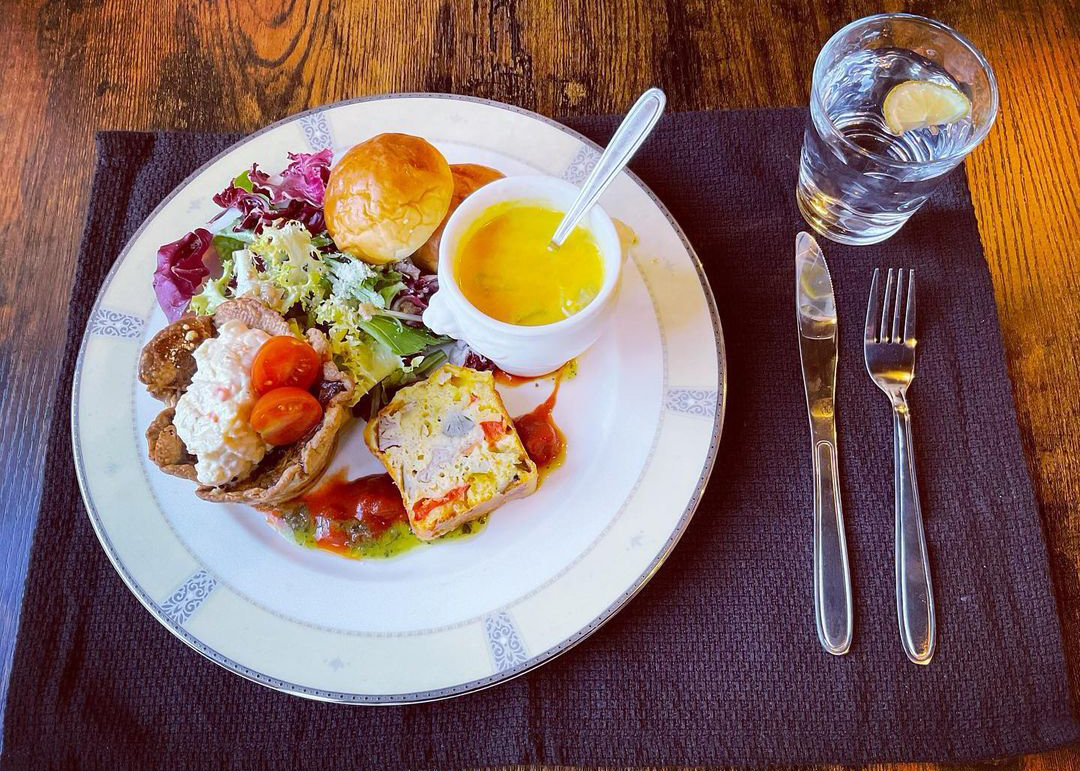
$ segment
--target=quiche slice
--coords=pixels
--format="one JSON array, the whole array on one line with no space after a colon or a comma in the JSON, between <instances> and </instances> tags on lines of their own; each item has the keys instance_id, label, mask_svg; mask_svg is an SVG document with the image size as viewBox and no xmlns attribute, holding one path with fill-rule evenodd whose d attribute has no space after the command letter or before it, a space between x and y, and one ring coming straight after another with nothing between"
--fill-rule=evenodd
<instances>
[{"instance_id":1,"label":"quiche slice","mask_svg":"<svg viewBox=\"0 0 1080 771\"><path fill-rule=\"evenodd\" d=\"M475 520L506 502L535 492L538 480L537 467L529 457L496 390L492 374L446 364L426 380L400 390L365 428L365 442L386 468L401 493L412 530L421 540L432 540L469 521Z\"/></svg>"}]
</instances>

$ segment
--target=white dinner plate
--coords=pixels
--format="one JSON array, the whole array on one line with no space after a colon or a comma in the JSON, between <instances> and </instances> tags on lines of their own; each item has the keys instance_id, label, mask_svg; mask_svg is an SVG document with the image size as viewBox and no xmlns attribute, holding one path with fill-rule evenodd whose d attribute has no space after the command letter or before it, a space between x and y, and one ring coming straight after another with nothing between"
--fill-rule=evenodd
<instances>
[{"instance_id":1,"label":"white dinner plate","mask_svg":"<svg viewBox=\"0 0 1080 771\"><path fill-rule=\"evenodd\" d=\"M253 162L272 172L287 164L286 153L332 147L336 157L356 143L385 130L423 135L453 163L474 161L510 174L544 172L580 184L599 155L595 144L556 122L519 108L460 96L405 94L362 99L315 109L274 124L237 143L195 172L159 205L128 243L104 283L85 332L74 380L72 422L75 465L92 525L118 573L153 616L193 649L239 675L280 690L318 699L365 703L395 703L438 699L489 686L538 666L582 640L622 608L658 569L686 528L712 469L722 426L725 386L724 342L713 296L692 247L666 209L634 175L623 172L601 200L609 214L632 228L639 241L628 251L614 324L578 361L577 376L563 383L554 416L567 437L566 463L548 476L535 495L500 508L476 536L415 549L392 559L355 561L298 546L275 532L255 508L200 502L191 483L162 473L147 459L144 431L160 407L135 379L141 345L167 323L150 288L157 247L205 223L217 210L210 197ZM364 447L359 423L346 432L329 470L345 468L352 477L383 470ZM511 415L526 412L550 394L550 380L501 390Z\"/></svg>"}]
</instances>

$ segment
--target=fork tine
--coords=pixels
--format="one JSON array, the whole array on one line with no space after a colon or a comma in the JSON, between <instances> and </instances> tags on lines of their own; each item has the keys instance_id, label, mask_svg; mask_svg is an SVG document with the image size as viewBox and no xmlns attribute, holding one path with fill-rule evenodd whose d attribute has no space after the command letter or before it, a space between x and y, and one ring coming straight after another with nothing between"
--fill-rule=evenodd
<instances>
[{"instance_id":1,"label":"fork tine","mask_svg":"<svg viewBox=\"0 0 1080 771\"><path fill-rule=\"evenodd\" d=\"M916 308L915 279L915 274L914 269L909 269L908 274L908 284L907 301L905 317L904 339L903 342L913 347L916 339L915 330Z\"/></svg>"},{"instance_id":2,"label":"fork tine","mask_svg":"<svg viewBox=\"0 0 1080 771\"><path fill-rule=\"evenodd\" d=\"M891 337L891 343L902 343L901 332L902 295L904 286L904 269L900 267L897 271L897 279L895 301L893 305L893 313Z\"/></svg>"},{"instance_id":3,"label":"fork tine","mask_svg":"<svg viewBox=\"0 0 1080 771\"><path fill-rule=\"evenodd\" d=\"M879 291L880 277L880 269L875 268L870 289L865 324L864 339L866 343L872 343L877 342L878 337L878 322L881 312L881 299Z\"/></svg>"},{"instance_id":4,"label":"fork tine","mask_svg":"<svg viewBox=\"0 0 1080 771\"><path fill-rule=\"evenodd\" d=\"M892 295L893 279L893 268L888 269L885 291L883 294L879 341L888 343L890 334L888 323L889 319L890 301Z\"/></svg>"}]
</instances>

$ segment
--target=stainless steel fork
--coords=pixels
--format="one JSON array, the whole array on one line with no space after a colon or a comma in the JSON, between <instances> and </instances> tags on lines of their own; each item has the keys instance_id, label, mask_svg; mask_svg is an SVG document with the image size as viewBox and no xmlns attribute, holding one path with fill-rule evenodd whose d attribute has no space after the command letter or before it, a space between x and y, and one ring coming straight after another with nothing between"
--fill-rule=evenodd
<instances>
[{"instance_id":1,"label":"stainless steel fork","mask_svg":"<svg viewBox=\"0 0 1080 771\"><path fill-rule=\"evenodd\" d=\"M864 353L867 371L874 382L889 398L893 411L894 427L895 557L897 608L901 639L906 655L915 664L928 664L934 654L936 634L932 585L915 469L910 410L906 394L914 377L915 363L915 273L908 269L905 293L905 269L897 270L894 284L894 270L889 268L884 293L880 292L880 270L876 269L873 275L865 324Z\"/></svg>"}]
</instances>

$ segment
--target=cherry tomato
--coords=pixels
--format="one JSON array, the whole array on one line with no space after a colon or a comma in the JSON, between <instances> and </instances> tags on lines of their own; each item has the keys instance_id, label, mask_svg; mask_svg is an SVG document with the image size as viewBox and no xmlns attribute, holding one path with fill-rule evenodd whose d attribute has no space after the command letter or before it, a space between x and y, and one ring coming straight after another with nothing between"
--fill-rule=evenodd
<instances>
[{"instance_id":1,"label":"cherry tomato","mask_svg":"<svg viewBox=\"0 0 1080 771\"><path fill-rule=\"evenodd\" d=\"M322 364L321 358L311 345L299 339L289 336L274 336L262 345L255 357L252 367L252 387L259 396L279 387L294 387L304 390L309 389L321 374Z\"/></svg>"},{"instance_id":2,"label":"cherry tomato","mask_svg":"<svg viewBox=\"0 0 1080 771\"><path fill-rule=\"evenodd\" d=\"M292 443L302 438L322 420L323 409L315 397L303 389L294 387L281 387L264 394L256 403L252 410L250 421L251 426L269 444L278 446Z\"/></svg>"}]
</instances>

